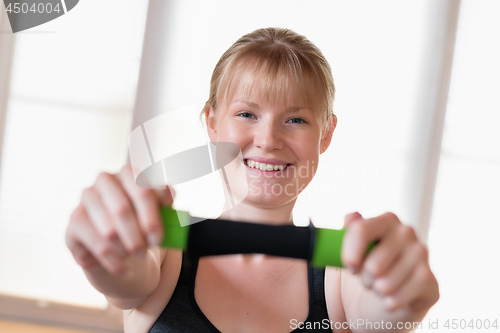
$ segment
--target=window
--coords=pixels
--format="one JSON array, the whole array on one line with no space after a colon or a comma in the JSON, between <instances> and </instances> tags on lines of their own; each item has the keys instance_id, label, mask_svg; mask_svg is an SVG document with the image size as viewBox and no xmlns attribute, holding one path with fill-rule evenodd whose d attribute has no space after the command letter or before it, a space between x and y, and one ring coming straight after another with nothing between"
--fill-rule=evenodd
<instances>
[{"instance_id":1,"label":"window","mask_svg":"<svg viewBox=\"0 0 500 333\"><path fill-rule=\"evenodd\" d=\"M107 304L104 298L91 287L65 247L64 234L70 213L78 202L82 189L92 184L99 171L117 171L127 160L127 138L130 128L139 67L147 5L147 1L84 1L65 15L44 25L16 34L7 113L3 136L0 176L0 292L0 302L6 302L5 309L13 308L14 298L35 300L43 308L58 307L62 303L69 309L80 307L106 312ZM8 313L8 315L22 317L30 314ZM101 325L87 322L79 325Z\"/></svg>"},{"instance_id":2,"label":"window","mask_svg":"<svg viewBox=\"0 0 500 333\"><path fill-rule=\"evenodd\" d=\"M500 274L494 258L500 251L500 247L497 237L500 232L500 219L498 213L500 198L500 133L497 128L500 121L500 102L498 98L500 67L498 60L500 56L500 43L494 42L496 33L500 28L500 23L494 15L500 11L500 3L496 1L477 1L463 0L461 6L454 62L434 206L429 237L429 245L431 249L431 263L440 284L441 300L432 311L430 317L447 319L490 320L498 319L500 292L498 285ZM473 331L487 332L486 326Z\"/></svg>"}]
</instances>

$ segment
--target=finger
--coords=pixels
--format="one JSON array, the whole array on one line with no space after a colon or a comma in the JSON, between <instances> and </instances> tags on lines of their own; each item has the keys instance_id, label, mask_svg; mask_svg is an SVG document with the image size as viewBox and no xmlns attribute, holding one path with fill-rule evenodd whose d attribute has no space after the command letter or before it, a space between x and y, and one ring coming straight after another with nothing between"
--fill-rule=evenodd
<instances>
[{"instance_id":1,"label":"finger","mask_svg":"<svg viewBox=\"0 0 500 333\"><path fill-rule=\"evenodd\" d=\"M175 191L173 187L167 186L166 187L166 188L161 190L157 190L156 192L159 199L161 205L164 206L172 206L175 196Z\"/></svg>"},{"instance_id":2,"label":"finger","mask_svg":"<svg viewBox=\"0 0 500 333\"><path fill-rule=\"evenodd\" d=\"M354 273L359 272L361 268L367 248L371 242L382 240L384 237L393 228L400 223L396 216L390 212L385 214L371 219L359 219L351 223L347 229L344 238L342 246L342 263Z\"/></svg>"},{"instance_id":3,"label":"finger","mask_svg":"<svg viewBox=\"0 0 500 333\"><path fill-rule=\"evenodd\" d=\"M81 234L80 242L89 251L105 270L112 274L123 276L127 274L128 269L124 260L120 256L120 255L114 252L111 243L99 237L99 236L95 229L91 228L86 228Z\"/></svg>"},{"instance_id":4,"label":"finger","mask_svg":"<svg viewBox=\"0 0 500 333\"><path fill-rule=\"evenodd\" d=\"M73 219L68 228L67 237L67 243L70 250L75 251L77 262L81 263L85 269L94 265L93 264L99 263L104 269L113 274L125 275L127 271L125 261L120 258L120 255L115 252L110 242L102 238L89 220L88 215L81 205L77 212L79 217ZM89 253L94 259L89 258Z\"/></svg>"},{"instance_id":5,"label":"finger","mask_svg":"<svg viewBox=\"0 0 500 333\"><path fill-rule=\"evenodd\" d=\"M119 181L114 175L103 173L99 175L95 186L102 200L108 211L115 229L121 242L129 253L141 257L145 253L146 243L138 224L134 209L125 191L122 187Z\"/></svg>"},{"instance_id":6,"label":"finger","mask_svg":"<svg viewBox=\"0 0 500 333\"><path fill-rule=\"evenodd\" d=\"M400 224L388 231L387 236L383 237L377 244L377 246L366 256L362 269L362 277L366 287L370 288L373 280L385 274L388 269L395 264L397 258L401 256L403 249L416 240L416 237L412 228Z\"/></svg>"},{"instance_id":7,"label":"finger","mask_svg":"<svg viewBox=\"0 0 500 333\"><path fill-rule=\"evenodd\" d=\"M418 266L412 271L408 280L396 293L384 298L384 304L388 310L393 311L410 306L414 303L433 303L433 298L431 295L434 288L434 278L428 266L423 264Z\"/></svg>"},{"instance_id":8,"label":"finger","mask_svg":"<svg viewBox=\"0 0 500 333\"><path fill-rule=\"evenodd\" d=\"M80 204L73 212L70 218L70 222L66 231L65 235L65 239L66 245L70 251L78 265L85 269L98 265L99 265L98 261L94 258L88 250L78 241L74 235L79 235L78 229L76 231L78 225L82 223L81 220L85 218L85 209Z\"/></svg>"},{"instance_id":9,"label":"finger","mask_svg":"<svg viewBox=\"0 0 500 333\"><path fill-rule=\"evenodd\" d=\"M402 286L404 282L408 280L411 274L421 258L418 252L417 246L409 246L397 259L395 264L391 267L387 273L381 277L375 279L373 283L373 289L379 296L388 296L397 293Z\"/></svg>"},{"instance_id":10,"label":"finger","mask_svg":"<svg viewBox=\"0 0 500 333\"><path fill-rule=\"evenodd\" d=\"M103 204L99 194L94 187L90 187L85 189L82 195L81 203L84 208L89 220L94 226L101 237L106 239L113 244L115 250L121 257L125 257L128 254L123 245L120 241L111 217L106 208Z\"/></svg>"},{"instance_id":11,"label":"finger","mask_svg":"<svg viewBox=\"0 0 500 333\"><path fill-rule=\"evenodd\" d=\"M96 266L100 266L99 262L95 259L91 252L86 249L81 243L77 241L73 241L72 245L67 244L72 254L74 259L77 263L80 266L84 269L88 269Z\"/></svg>"},{"instance_id":12,"label":"finger","mask_svg":"<svg viewBox=\"0 0 500 333\"><path fill-rule=\"evenodd\" d=\"M118 176L124 188L131 199L138 218L139 225L149 244L153 246L158 244L162 241L163 233L163 228L159 208L160 202L155 191L151 189L144 189L136 185L133 179L129 168L124 167ZM169 199L170 193L168 195L165 200Z\"/></svg>"},{"instance_id":13,"label":"finger","mask_svg":"<svg viewBox=\"0 0 500 333\"><path fill-rule=\"evenodd\" d=\"M344 227L346 228L355 221L362 218L361 214L358 212L352 212L354 213L347 214L344 219Z\"/></svg>"}]
</instances>

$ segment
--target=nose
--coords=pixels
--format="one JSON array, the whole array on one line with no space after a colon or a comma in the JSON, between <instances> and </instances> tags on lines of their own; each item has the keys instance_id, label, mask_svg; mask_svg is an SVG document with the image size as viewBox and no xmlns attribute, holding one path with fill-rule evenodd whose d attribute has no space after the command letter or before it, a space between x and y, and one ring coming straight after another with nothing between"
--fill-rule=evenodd
<instances>
[{"instance_id":1,"label":"nose","mask_svg":"<svg viewBox=\"0 0 500 333\"><path fill-rule=\"evenodd\" d=\"M261 122L257 128L254 134L254 144L259 148L265 151L270 151L283 149L284 145L284 136L283 129L274 121L269 120Z\"/></svg>"}]
</instances>

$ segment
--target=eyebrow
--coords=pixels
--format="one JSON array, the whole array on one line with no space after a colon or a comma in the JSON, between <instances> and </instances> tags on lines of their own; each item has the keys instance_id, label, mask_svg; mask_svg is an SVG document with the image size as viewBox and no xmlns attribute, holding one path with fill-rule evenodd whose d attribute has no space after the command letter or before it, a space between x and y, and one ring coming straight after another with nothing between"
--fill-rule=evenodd
<instances>
[{"instance_id":1,"label":"eyebrow","mask_svg":"<svg viewBox=\"0 0 500 333\"><path fill-rule=\"evenodd\" d=\"M248 105L249 107L254 108L260 109L260 106L256 103L248 101L247 101L246 101L239 100L235 102L238 102L243 103Z\"/></svg>"}]
</instances>

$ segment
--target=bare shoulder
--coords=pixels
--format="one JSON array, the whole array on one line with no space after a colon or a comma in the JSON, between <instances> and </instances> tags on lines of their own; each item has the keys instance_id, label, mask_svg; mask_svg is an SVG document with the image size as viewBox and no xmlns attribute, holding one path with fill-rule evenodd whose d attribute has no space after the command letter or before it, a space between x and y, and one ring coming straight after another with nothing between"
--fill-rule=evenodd
<instances>
[{"instance_id":1,"label":"bare shoulder","mask_svg":"<svg viewBox=\"0 0 500 333\"><path fill-rule=\"evenodd\" d=\"M182 262L182 251L169 249L170 250L158 249L158 255L161 265L161 269L160 280L157 287L140 305L133 309L124 311L124 332L147 332L155 322L170 300L177 284L180 273Z\"/></svg>"},{"instance_id":2,"label":"bare shoulder","mask_svg":"<svg viewBox=\"0 0 500 333\"><path fill-rule=\"evenodd\" d=\"M342 323L346 321L346 317L343 304L341 290L341 280L344 275L340 268L332 267L327 267L325 271L325 296L327 307L329 319L334 322L338 322ZM341 332L351 332L348 330L344 331L338 331Z\"/></svg>"}]
</instances>

